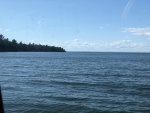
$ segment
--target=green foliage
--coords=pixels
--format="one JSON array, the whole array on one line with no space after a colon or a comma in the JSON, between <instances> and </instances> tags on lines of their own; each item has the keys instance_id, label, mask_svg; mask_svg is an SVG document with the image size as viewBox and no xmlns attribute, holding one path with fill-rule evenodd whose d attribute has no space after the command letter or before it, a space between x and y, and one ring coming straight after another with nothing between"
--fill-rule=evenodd
<instances>
[{"instance_id":1,"label":"green foliage","mask_svg":"<svg viewBox=\"0 0 150 113\"><path fill-rule=\"evenodd\" d=\"M9 39L4 37L1 33L0 35L0 52L65 52L65 50L63 48L59 47L45 45L37 44L32 43L31 45L31 43L27 44L20 42L19 43L14 39L11 41L9 41Z\"/></svg>"}]
</instances>

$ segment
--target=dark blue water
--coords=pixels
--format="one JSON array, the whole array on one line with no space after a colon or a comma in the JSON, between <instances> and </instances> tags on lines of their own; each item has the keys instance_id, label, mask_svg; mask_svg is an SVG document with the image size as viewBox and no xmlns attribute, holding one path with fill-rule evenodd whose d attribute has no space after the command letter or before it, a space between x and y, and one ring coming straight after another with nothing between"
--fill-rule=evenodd
<instances>
[{"instance_id":1,"label":"dark blue water","mask_svg":"<svg viewBox=\"0 0 150 113\"><path fill-rule=\"evenodd\" d=\"M2 87L2 91L3 95L4 103L6 113L150 113L150 54L146 53L95 53L75 52L77 53L70 52L65 53L0 53L0 83Z\"/></svg>"}]
</instances>

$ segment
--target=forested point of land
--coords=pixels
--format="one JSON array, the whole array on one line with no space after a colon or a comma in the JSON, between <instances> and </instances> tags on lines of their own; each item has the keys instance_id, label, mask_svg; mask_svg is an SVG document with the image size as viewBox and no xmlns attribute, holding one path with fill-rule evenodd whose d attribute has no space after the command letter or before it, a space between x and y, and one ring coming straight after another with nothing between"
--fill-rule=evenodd
<instances>
[{"instance_id":1,"label":"forested point of land","mask_svg":"<svg viewBox=\"0 0 150 113\"><path fill-rule=\"evenodd\" d=\"M14 38L11 42L8 38L5 38L1 33L0 36L0 52L66 52L65 49L64 49L60 47L51 46L38 44L31 43L27 44L20 42L18 43Z\"/></svg>"}]
</instances>

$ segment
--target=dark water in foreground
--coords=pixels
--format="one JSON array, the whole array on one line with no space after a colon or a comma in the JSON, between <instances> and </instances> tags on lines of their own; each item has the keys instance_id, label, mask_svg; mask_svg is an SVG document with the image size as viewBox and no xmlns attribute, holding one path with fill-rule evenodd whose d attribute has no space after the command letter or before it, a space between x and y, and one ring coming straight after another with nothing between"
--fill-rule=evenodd
<instances>
[{"instance_id":1,"label":"dark water in foreground","mask_svg":"<svg viewBox=\"0 0 150 113\"><path fill-rule=\"evenodd\" d=\"M69 52L67 53L0 53L0 83L2 86L5 109L6 113L131 113L150 113L150 54L138 53L77 53Z\"/></svg>"}]
</instances>

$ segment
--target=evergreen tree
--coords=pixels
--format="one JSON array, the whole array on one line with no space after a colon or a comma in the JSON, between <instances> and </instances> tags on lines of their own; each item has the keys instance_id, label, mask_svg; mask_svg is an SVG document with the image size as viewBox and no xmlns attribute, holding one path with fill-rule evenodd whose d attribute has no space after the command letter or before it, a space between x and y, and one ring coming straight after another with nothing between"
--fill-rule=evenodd
<instances>
[{"instance_id":1,"label":"evergreen tree","mask_svg":"<svg viewBox=\"0 0 150 113\"><path fill-rule=\"evenodd\" d=\"M0 52L66 52L65 49L64 49L60 47L51 46L45 45L31 43L33 44L30 43L28 44L21 43L23 42L18 43L17 40L13 39L12 41L9 41L9 39L4 37L1 33L0 36Z\"/></svg>"}]
</instances>

